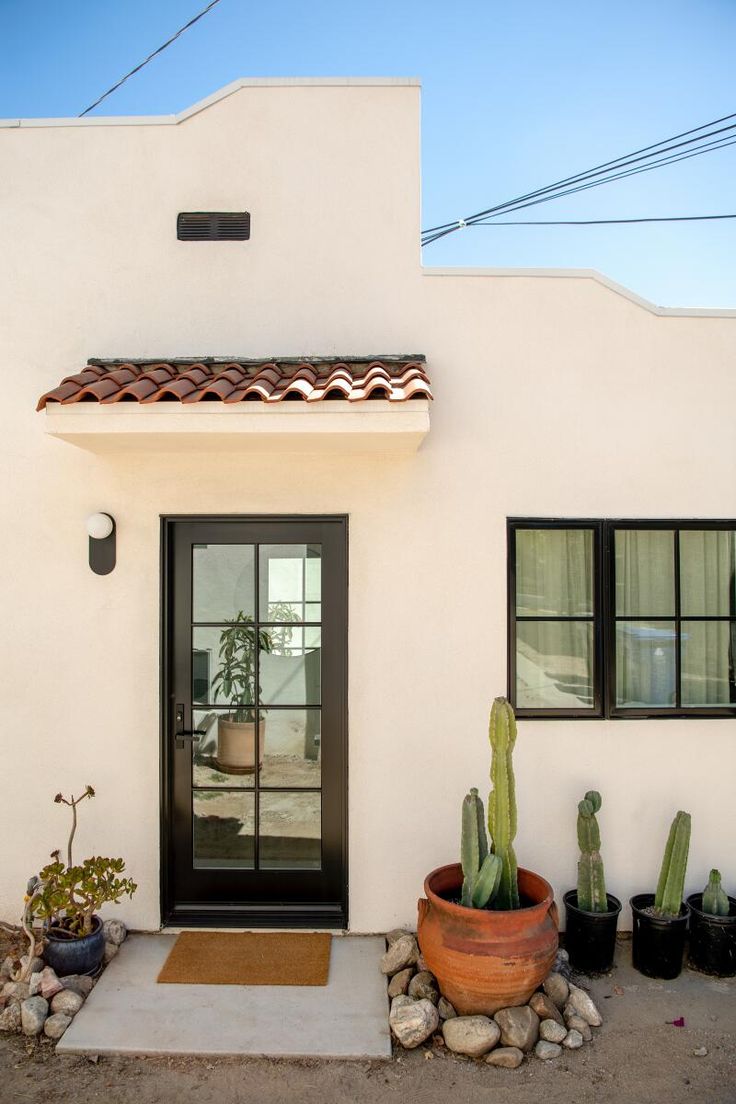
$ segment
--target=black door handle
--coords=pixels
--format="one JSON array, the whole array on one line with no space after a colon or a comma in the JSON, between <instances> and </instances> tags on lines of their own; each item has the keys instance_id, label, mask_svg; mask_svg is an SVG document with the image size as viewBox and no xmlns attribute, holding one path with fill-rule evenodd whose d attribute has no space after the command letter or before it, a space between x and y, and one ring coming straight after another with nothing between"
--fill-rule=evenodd
<instances>
[{"instance_id":1,"label":"black door handle","mask_svg":"<svg viewBox=\"0 0 736 1104\"><path fill-rule=\"evenodd\" d=\"M177 704L175 710L176 729L175 734L176 747L180 749L184 747L185 740L192 741L196 740L201 736L206 735L207 731L203 729L185 730L183 726L184 724L185 708L183 704Z\"/></svg>"}]
</instances>

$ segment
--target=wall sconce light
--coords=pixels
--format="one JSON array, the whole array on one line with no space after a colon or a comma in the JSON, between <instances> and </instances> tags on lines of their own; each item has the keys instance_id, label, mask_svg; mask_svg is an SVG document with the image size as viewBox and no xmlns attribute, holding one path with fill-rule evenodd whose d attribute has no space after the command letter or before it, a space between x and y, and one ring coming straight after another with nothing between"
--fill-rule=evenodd
<instances>
[{"instance_id":1,"label":"wall sconce light","mask_svg":"<svg viewBox=\"0 0 736 1104\"><path fill-rule=\"evenodd\" d=\"M90 515L86 521L86 527L89 538L89 565L93 572L99 575L109 574L115 566L116 558L116 527L114 518L106 513L99 512Z\"/></svg>"}]
</instances>

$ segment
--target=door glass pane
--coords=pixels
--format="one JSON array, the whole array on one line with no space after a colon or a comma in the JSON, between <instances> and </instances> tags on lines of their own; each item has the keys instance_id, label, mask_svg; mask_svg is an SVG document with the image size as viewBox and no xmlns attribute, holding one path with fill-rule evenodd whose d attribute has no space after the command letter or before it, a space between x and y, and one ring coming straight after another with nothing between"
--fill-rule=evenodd
<instances>
[{"instance_id":1,"label":"door glass pane","mask_svg":"<svg viewBox=\"0 0 736 1104\"><path fill-rule=\"evenodd\" d=\"M616 615L620 616L635 617L675 616L674 541L674 532L669 530L615 530Z\"/></svg>"},{"instance_id":2,"label":"door glass pane","mask_svg":"<svg viewBox=\"0 0 736 1104\"><path fill-rule=\"evenodd\" d=\"M229 868L254 869L254 850L255 795L241 792L230 793L213 790L194 790L193 795L193 863L195 868Z\"/></svg>"},{"instance_id":3,"label":"door glass pane","mask_svg":"<svg viewBox=\"0 0 736 1104\"><path fill-rule=\"evenodd\" d=\"M594 531L581 529L517 529L516 534L516 608L518 616L589 616L593 614Z\"/></svg>"},{"instance_id":4,"label":"door glass pane","mask_svg":"<svg viewBox=\"0 0 736 1104\"><path fill-rule=\"evenodd\" d=\"M254 748L255 728L254 723L239 725L229 720L229 710L193 710L194 729L204 729L204 734L193 743L192 758L192 779L194 787L230 787L253 788L255 772L255 752Z\"/></svg>"},{"instance_id":5,"label":"door glass pane","mask_svg":"<svg viewBox=\"0 0 736 1104\"><path fill-rule=\"evenodd\" d=\"M194 627L192 637L192 697L194 703L230 705L237 721L252 720L252 711L246 708L255 701L255 651L256 631L254 625L246 620L240 620L220 627ZM270 646L270 641L265 635L265 630L260 630L259 637L261 648Z\"/></svg>"},{"instance_id":6,"label":"door glass pane","mask_svg":"<svg viewBox=\"0 0 736 1104\"><path fill-rule=\"evenodd\" d=\"M570 709L593 708L593 677L594 651L592 622L517 622L516 678L516 703L519 708L565 708Z\"/></svg>"},{"instance_id":7,"label":"door glass pane","mask_svg":"<svg viewBox=\"0 0 736 1104\"><path fill-rule=\"evenodd\" d=\"M658 706L665 707L674 707L676 703L676 635L674 622L657 622L632 621L616 623L616 705L624 707Z\"/></svg>"},{"instance_id":8,"label":"door glass pane","mask_svg":"<svg viewBox=\"0 0 736 1104\"><path fill-rule=\"evenodd\" d=\"M286 545L261 545L259 551L259 605L261 621L296 623L306 621L319 621L321 617L321 545L290 544Z\"/></svg>"},{"instance_id":9,"label":"door glass pane","mask_svg":"<svg viewBox=\"0 0 736 1104\"><path fill-rule=\"evenodd\" d=\"M269 627L261 631L269 635L270 651L262 651L260 659L260 687L262 704L320 705L321 630L317 628L288 625L279 627Z\"/></svg>"},{"instance_id":10,"label":"door glass pane","mask_svg":"<svg viewBox=\"0 0 736 1104\"><path fill-rule=\"evenodd\" d=\"M732 531L702 531L680 530L681 611L683 616L736 616L736 533Z\"/></svg>"},{"instance_id":11,"label":"door glass pane","mask_svg":"<svg viewBox=\"0 0 736 1104\"><path fill-rule=\"evenodd\" d=\"M319 788L321 781L321 713L320 709L297 710L263 709L261 713L263 728L264 752L259 783L264 786L299 788Z\"/></svg>"},{"instance_id":12,"label":"door glass pane","mask_svg":"<svg viewBox=\"0 0 736 1104\"><path fill-rule=\"evenodd\" d=\"M319 869L321 865L321 793L273 793L265 792L260 795L260 836L259 845L260 867L268 869Z\"/></svg>"},{"instance_id":13,"label":"door glass pane","mask_svg":"<svg viewBox=\"0 0 736 1104\"><path fill-rule=\"evenodd\" d=\"M683 706L726 706L736 704L736 623L724 621L710 622L687 622L682 624L681 643L682 682L681 689Z\"/></svg>"},{"instance_id":14,"label":"door glass pane","mask_svg":"<svg viewBox=\"0 0 736 1104\"><path fill-rule=\"evenodd\" d=\"M241 544L193 545L193 621L198 622L218 622L236 619L239 613L252 619L255 615L255 553L253 545Z\"/></svg>"}]
</instances>

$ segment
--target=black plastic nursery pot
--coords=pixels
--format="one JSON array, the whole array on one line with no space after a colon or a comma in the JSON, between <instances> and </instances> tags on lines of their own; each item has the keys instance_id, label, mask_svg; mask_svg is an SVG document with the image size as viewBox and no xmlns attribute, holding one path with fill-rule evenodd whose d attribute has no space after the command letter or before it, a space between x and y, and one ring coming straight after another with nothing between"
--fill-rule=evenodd
<instances>
[{"instance_id":1,"label":"black plastic nursery pot","mask_svg":"<svg viewBox=\"0 0 736 1104\"><path fill-rule=\"evenodd\" d=\"M690 909L690 931L688 961L691 966L700 971L720 977L729 977L736 976L736 898L728 897L730 913L726 916L716 916L702 912L702 892L687 897L687 903Z\"/></svg>"},{"instance_id":2,"label":"black plastic nursery pot","mask_svg":"<svg viewBox=\"0 0 736 1104\"><path fill-rule=\"evenodd\" d=\"M607 894L608 911L602 912L590 912L577 907L577 890L569 890L563 897L566 913L565 947L569 955L570 963L574 969L586 974L598 974L607 972L612 968L615 950L617 925L622 906L621 902L613 895Z\"/></svg>"},{"instance_id":3,"label":"black plastic nursery pot","mask_svg":"<svg viewBox=\"0 0 736 1104\"><path fill-rule=\"evenodd\" d=\"M59 977L75 974L94 975L99 968L104 955L105 944L103 924L99 916L94 916L92 923L93 930L88 936L76 936L57 924L52 924L45 933L46 945L43 954L45 962L52 967Z\"/></svg>"},{"instance_id":4,"label":"black plastic nursery pot","mask_svg":"<svg viewBox=\"0 0 736 1104\"><path fill-rule=\"evenodd\" d=\"M653 893L635 895L630 900L633 924L632 937L632 961L636 970L648 977L666 980L678 977L682 969L689 911L688 904L682 903L679 917L673 918L656 917L646 910L653 906L655 898Z\"/></svg>"}]
</instances>

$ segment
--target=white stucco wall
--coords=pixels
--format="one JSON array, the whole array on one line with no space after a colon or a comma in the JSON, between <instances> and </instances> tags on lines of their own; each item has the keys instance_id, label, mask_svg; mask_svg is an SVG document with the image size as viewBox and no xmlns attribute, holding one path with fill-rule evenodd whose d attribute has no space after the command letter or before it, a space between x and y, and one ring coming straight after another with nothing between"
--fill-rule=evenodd
<instances>
[{"instance_id":1,"label":"white stucco wall","mask_svg":"<svg viewBox=\"0 0 736 1104\"><path fill-rule=\"evenodd\" d=\"M421 269L419 253L419 88L409 83L254 83L181 121L0 126L0 350L4 535L0 545L3 585L3 764L0 807L0 917L15 917L26 879L66 837L67 821L52 795L94 784L99 797L82 809L77 852L123 853L141 889L119 912L135 927L156 928L159 917L159 514L348 513L350 518L350 926L360 932L413 922L424 873L458 855L459 803L470 785L488 788L488 705L506 686L506 517L511 516L734 517L736 317L659 314L589 274L450 273ZM99 455L47 437L35 400L90 357L330 355L425 352L435 392L430 433L417 453L382 456L212 452L203 447L154 452L134 448ZM678 807L694 814L688 892L701 888L713 864L734 893L736 720L521 722L516 755L519 814L518 861L545 874L560 894L575 882L575 803L588 787L603 792L602 828L609 889L622 898L653 887L669 821ZM178 210L244 208L252 212L252 240L244 245L179 243L174 230ZM102 508L118 520L118 565L109 577L89 571L84 517Z\"/></svg>"}]
</instances>

